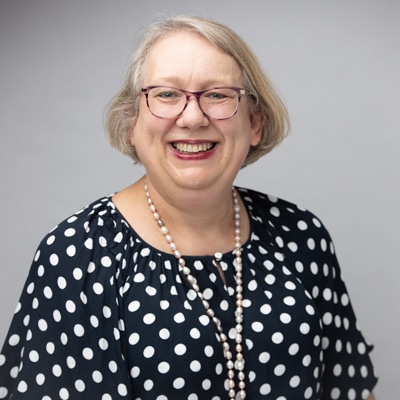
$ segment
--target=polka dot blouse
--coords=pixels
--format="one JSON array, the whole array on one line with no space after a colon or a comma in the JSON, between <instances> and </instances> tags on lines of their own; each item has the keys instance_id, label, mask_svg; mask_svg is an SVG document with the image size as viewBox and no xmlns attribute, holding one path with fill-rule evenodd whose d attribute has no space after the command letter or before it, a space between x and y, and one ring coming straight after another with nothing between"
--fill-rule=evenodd
<instances>
[{"instance_id":1,"label":"polka dot blouse","mask_svg":"<svg viewBox=\"0 0 400 400\"><path fill-rule=\"evenodd\" d=\"M88 400L134 399L151 400L215 400L228 398L226 389L227 373L221 345L214 326L206 314L201 302L181 272L173 255L161 252L142 240L115 207L109 196L88 206L63 222L44 238L37 251L0 357L0 399L25 400ZM243 247L244 314L243 333L247 398L283 400L320 399L365 399L377 382L369 356L372 346L367 344L357 326L356 319L340 271L329 234L314 215L288 202L245 189L238 189L251 218L251 235ZM233 265L234 255L226 252L220 262L227 280L224 286L212 256L184 256L205 296L221 321L234 350L235 324L235 282Z\"/></svg>"}]
</instances>

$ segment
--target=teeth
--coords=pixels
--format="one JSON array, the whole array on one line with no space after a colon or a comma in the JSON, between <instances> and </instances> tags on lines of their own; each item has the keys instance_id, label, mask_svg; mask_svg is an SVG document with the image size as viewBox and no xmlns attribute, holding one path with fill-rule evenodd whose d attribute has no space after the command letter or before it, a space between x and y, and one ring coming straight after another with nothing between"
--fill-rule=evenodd
<instances>
[{"instance_id":1,"label":"teeth","mask_svg":"<svg viewBox=\"0 0 400 400\"><path fill-rule=\"evenodd\" d=\"M181 143L174 143L173 145L175 149L179 150L180 152L191 153L195 153L204 152L212 148L214 144L210 143L191 144Z\"/></svg>"}]
</instances>

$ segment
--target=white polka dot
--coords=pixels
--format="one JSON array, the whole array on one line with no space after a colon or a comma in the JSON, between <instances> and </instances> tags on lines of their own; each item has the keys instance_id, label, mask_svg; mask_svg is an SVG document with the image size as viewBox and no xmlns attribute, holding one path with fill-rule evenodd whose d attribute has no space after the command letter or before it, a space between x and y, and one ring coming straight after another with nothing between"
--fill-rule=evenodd
<instances>
[{"instance_id":1,"label":"white polka dot","mask_svg":"<svg viewBox=\"0 0 400 400\"><path fill-rule=\"evenodd\" d=\"M207 357L212 357L214 353L214 350L212 346L208 345L204 348L204 352Z\"/></svg>"},{"instance_id":2,"label":"white polka dot","mask_svg":"<svg viewBox=\"0 0 400 400\"><path fill-rule=\"evenodd\" d=\"M277 365L274 369L274 372L275 376L281 376L285 373L286 369L286 367L282 364Z\"/></svg>"},{"instance_id":3,"label":"white polka dot","mask_svg":"<svg viewBox=\"0 0 400 400\"><path fill-rule=\"evenodd\" d=\"M290 314L286 313L282 313L280 316L280 320L283 324L287 324L291 322L291 318Z\"/></svg>"},{"instance_id":4,"label":"white polka dot","mask_svg":"<svg viewBox=\"0 0 400 400\"><path fill-rule=\"evenodd\" d=\"M178 313L174 315L174 321L177 323L181 323L185 321L185 317L183 313Z\"/></svg>"},{"instance_id":5,"label":"white polka dot","mask_svg":"<svg viewBox=\"0 0 400 400\"><path fill-rule=\"evenodd\" d=\"M167 373L168 371L169 373L170 367L170 366L168 362L162 362L160 363L159 363L158 367L158 371L163 374Z\"/></svg>"},{"instance_id":6,"label":"white polka dot","mask_svg":"<svg viewBox=\"0 0 400 400\"><path fill-rule=\"evenodd\" d=\"M26 382L24 381L20 381L17 388L18 392L23 393L24 393L28 390L28 386Z\"/></svg>"},{"instance_id":7,"label":"white polka dot","mask_svg":"<svg viewBox=\"0 0 400 400\"><path fill-rule=\"evenodd\" d=\"M327 288L325 289L324 289L322 293L325 300L326 301L330 301L332 298L332 293L331 289Z\"/></svg>"},{"instance_id":8,"label":"white polka dot","mask_svg":"<svg viewBox=\"0 0 400 400\"><path fill-rule=\"evenodd\" d=\"M104 289L102 284L98 282L97 282L93 284L93 290L95 293L95 294L99 295L103 293Z\"/></svg>"},{"instance_id":9,"label":"white polka dot","mask_svg":"<svg viewBox=\"0 0 400 400\"><path fill-rule=\"evenodd\" d=\"M311 357L310 355L306 355L305 357L304 355L302 362L305 367L308 367L311 363Z\"/></svg>"},{"instance_id":10,"label":"white polka dot","mask_svg":"<svg viewBox=\"0 0 400 400\"><path fill-rule=\"evenodd\" d=\"M335 365L333 369L333 373L336 377L340 376L342 372L342 368L341 364L335 364Z\"/></svg>"},{"instance_id":11,"label":"white polka dot","mask_svg":"<svg viewBox=\"0 0 400 400\"><path fill-rule=\"evenodd\" d=\"M251 324L252 329L256 332L262 332L264 328L263 324L260 322L256 321Z\"/></svg>"},{"instance_id":12,"label":"white polka dot","mask_svg":"<svg viewBox=\"0 0 400 400\"><path fill-rule=\"evenodd\" d=\"M301 381L299 376L294 376L290 379L289 383L290 387L294 388L298 387L299 383L300 385L300 381Z\"/></svg>"},{"instance_id":13,"label":"white polka dot","mask_svg":"<svg viewBox=\"0 0 400 400\"><path fill-rule=\"evenodd\" d=\"M48 325L46 321L47 320L41 319L38 322L38 326L41 331L47 331L48 327Z\"/></svg>"},{"instance_id":14,"label":"white polka dot","mask_svg":"<svg viewBox=\"0 0 400 400\"><path fill-rule=\"evenodd\" d=\"M118 394L121 396L127 396L128 392L127 388L125 384L119 384L118 387Z\"/></svg>"},{"instance_id":15,"label":"white polka dot","mask_svg":"<svg viewBox=\"0 0 400 400\"><path fill-rule=\"evenodd\" d=\"M8 342L10 346L16 346L20 341L20 339L19 335L15 334L14 334L10 336Z\"/></svg>"},{"instance_id":16,"label":"white polka dot","mask_svg":"<svg viewBox=\"0 0 400 400\"><path fill-rule=\"evenodd\" d=\"M156 319L156 316L154 315L155 314L150 313L146 314L143 318L143 322L147 325L150 325L154 323Z\"/></svg>"},{"instance_id":17,"label":"white polka dot","mask_svg":"<svg viewBox=\"0 0 400 400\"><path fill-rule=\"evenodd\" d=\"M292 356L297 354L299 350L299 345L296 343L293 344L289 347L288 352Z\"/></svg>"},{"instance_id":18,"label":"white polka dot","mask_svg":"<svg viewBox=\"0 0 400 400\"><path fill-rule=\"evenodd\" d=\"M311 272L315 275L319 273L318 272L319 268L317 263L313 262L310 265Z\"/></svg>"},{"instance_id":19,"label":"white polka dot","mask_svg":"<svg viewBox=\"0 0 400 400\"><path fill-rule=\"evenodd\" d=\"M139 301L133 301L131 302L130 302L128 306L128 310L131 312L133 312L137 311L140 307L140 305L141 305Z\"/></svg>"},{"instance_id":20,"label":"white polka dot","mask_svg":"<svg viewBox=\"0 0 400 400\"><path fill-rule=\"evenodd\" d=\"M37 373L36 379L36 383L40 386L44 384L46 379L44 374L43 373L39 373L38 375Z\"/></svg>"},{"instance_id":21,"label":"white polka dot","mask_svg":"<svg viewBox=\"0 0 400 400\"><path fill-rule=\"evenodd\" d=\"M66 230L65 229L64 235L67 237L71 237L75 235L75 229L71 228L70 228Z\"/></svg>"},{"instance_id":22,"label":"white polka dot","mask_svg":"<svg viewBox=\"0 0 400 400\"><path fill-rule=\"evenodd\" d=\"M84 381L80 379L79 378L76 382L75 380L75 387L78 392L84 392L86 387Z\"/></svg>"},{"instance_id":23,"label":"white polka dot","mask_svg":"<svg viewBox=\"0 0 400 400\"><path fill-rule=\"evenodd\" d=\"M343 294L341 297L341 303L343 306L347 306L349 303L349 298L347 294Z\"/></svg>"},{"instance_id":24,"label":"white polka dot","mask_svg":"<svg viewBox=\"0 0 400 400\"><path fill-rule=\"evenodd\" d=\"M175 354L178 354L176 355L180 356L185 354L187 349L186 350L186 346L183 344L179 344L175 346L174 350Z\"/></svg>"},{"instance_id":25,"label":"white polka dot","mask_svg":"<svg viewBox=\"0 0 400 400\"><path fill-rule=\"evenodd\" d=\"M270 313L272 310L270 305L268 304L264 304L262 307L261 305L260 312L265 315L271 314Z\"/></svg>"},{"instance_id":26,"label":"white polka dot","mask_svg":"<svg viewBox=\"0 0 400 400\"><path fill-rule=\"evenodd\" d=\"M283 301L287 306L291 306L295 305L296 301L294 297L290 296L286 296L288 297L285 297Z\"/></svg>"},{"instance_id":27,"label":"white polka dot","mask_svg":"<svg viewBox=\"0 0 400 400\"><path fill-rule=\"evenodd\" d=\"M333 388L331 391L331 398L332 400L336 400L340 398L340 393L341 393L339 388Z\"/></svg>"},{"instance_id":28,"label":"white polka dot","mask_svg":"<svg viewBox=\"0 0 400 400\"><path fill-rule=\"evenodd\" d=\"M56 364L55 364L52 369L53 374L54 376L59 377L62 375L62 369L60 365Z\"/></svg>"},{"instance_id":29,"label":"white polka dot","mask_svg":"<svg viewBox=\"0 0 400 400\"><path fill-rule=\"evenodd\" d=\"M176 378L173 382L173 387L176 389L182 389L185 385L185 380L182 378Z\"/></svg>"},{"instance_id":30,"label":"white polka dot","mask_svg":"<svg viewBox=\"0 0 400 400\"><path fill-rule=\"evenodd\" d=\"M264 278L266 279L264 279L267 284L272 285L274 284L276 279L274 275L270 274L269 274Z\"/></svg>"},{"instance_id":31,"label":"white polka dot","mask_svg":"<svg viewBox=\"0 0 400 400\"><path fill-rule=\"evenodd\" d=\"M80 337L82 337L85 333L85 329L81 324L77 324L74 326L74 330L75 336Z\"/></svg>"},{"instance_id":32,"label":"white polka dot","mask_svg":"<svg viewBox=\"0 0 400 400\"><path fill-rule=\"evenodd\" d=\"M76 247L74 245L70 245L66 250L66 254L70 257L74 257L76 254Z\"/></svg>"},{"instance_id":33,"label":"white polka dot","mask_svg":"<svg viewBox=\"0 0 400 400\"><path fill-rule=\"evenodd\" d=\"M152 380L148 379L144 382L143 386L144 388L144 390L148 391L152 390L154 386L154 382Z\"/></svg>"},{"instance_id":34,"label":"white polka dot","mask_svg":"<svg viewBox=\"0 0 400 400\"><path fill-rule=\"evenodd\" d=\"M82 353L83 357L87 360L91 360L92 359L94 354L92 349L87 347L83 349Z\"/></svg>"},{"instance_id":35,"label":"white polka dot","mask_svg":"<svg viewBox=\"0 0 400 400\"><path fill-rule=\"evenodd\" d=\"M51 299L53 297L53 293L51 288L47 286L43 289L43 293L44 295L47 299Z\"/></svg>"},{"instance_id":36,"label":"white polka dot","mask_svg":"<svg viewBox=\"0 0 400 400\"><path fill-rule=\"evenodd\" d=\"M57 254L52 254L49 259L51 265L53 266L57 266L59 262L59 258Z\"/></svg>"},{"instance_id":37,"label":"white polka dot","mask_svg":"<svg viewBox=\"0 0 400 400\"><path fill-rule=\"evenodd\" d=\"M69 299L66 303L66 310L70 313L74 313L76 310L76 306L74 302L70 300Z\"/></svg>"},{"instance_id":38,"label":"white polka dot","mask_svg":"<svg viewBox=\"0 0 400 400\"><path fill-rule=\"evenodd\" d=\"M146 292L149 296L153 296L157 294L157 289L153 288L155 287L147 286L145 290L146 290Z\"/></svg>"},{"instance_id":39,"label":"white polka dot","mask_svg":"<svg viewBox=\"0 0 400 400\"><path fill-rule=\"evenodd\" d=\"M310 325L307 323L302 323L300 326L300 332L304 335L309 333L310 331Z\"/></svg>"},{"instance_id":40,"label":"white polka dot","mask_svg":"<svg viewBox=\"0 0 400 400\"><path fill-rule=\"evenodd\" d=\"M75 268L73 271L73 276L75 280L80 280L82 278L83 274L82 270L78 268Z\"/></svg>"},{"instance_id":41,"label":"white polka dot","mask_svg":"<svg viewBox=\"0 0 400 400\"><path fill-rule=\"evenodd\" d=\"M324 324L327 325L331 325L333 321L333 317L331 313L329 312L327 312L323 315L322 319Z\"/></svg>"},{"instance_id":42,"label":"white polka dot","mask_svg":"<svg viewBox=\"0 0 400 400\"><path fill-rule=\"evenodd\" d=\"M55 241L55 236L53 235L51 235L47 238L46 243L48 245L52 245Z\"/></svg>"},{"instance_id":43,"label":"white polka dot","mask_svg":"<svg viewBox=\"0 0 400 400\"><path fill-rule=\"evenodd\" d=\"M267 384L263 384L260 388L260 394L266 396L264 395L268 395L271 391L271 387L270 385L266 383Z\"/></svg>"},{"instance_id":44,"label":"white polka dot","mask_svg":"<svg viewBox=\"0 0 400 400\"><path fill-rule=\"evenodd\" d=\"M94 372L93 370L92 377L93 381L97 383L101 383L103 381L103 377L101 372L97 370L95 370Z\"/></svg>"},{"instance_id":45,"label":"white polka dot","mask_svg":"<svg viewBox=\"0 0 400 400\"><path fill-rule=\"evenodd\" d=\"M109 318L111 317L112 313L111 308L107 306L104 306L103 309L103 316L108 319Z\"/></svg>"},{"instance_id":46,"label":"white polka dot","mask_svg":"<svg viewBox=\"0 0 400 400\"><path fill-rule=\"evenodd\" d=\"M288 242L288 247L291 251L295 253L298 249L298 245L294 242L290 242L289 244Z\"/></svg>"},{"instance_id":47,"label":"white polka dot","mask_svg":"<svg viewBox=\"0 0 400 400\"><path fill-rule=\"evenodd\" d=\"M153 346L148 346L144 349L143 354L145 358L152 358L154 356L155 352L155 350Z\"/></svg>"},{"instance_id":48,"label":"white polka dot","mask_svg":"<svg viewBox=\"0 0 400 400\"><path fill-rule=\"evenodd\" d=\"M352 365L351 364L348 368L348 374L350 378L351 376L351 378L355 376L356 370L355 372L355 367Z\"/></svg>"},{"instance_id":49,"label":"white polka dot","mask_svg":"<svg viewBox=\"0 0 400 400\"><path fill-rule=\"evenodd\" d=\"M29 358L31 362L35 362L39 361L39 353L37 351L33 350L29 353Z\"/></svg>"},{"instance_id":50,"label":"white polka dot","mask_svg":"<svg viewBox=\"0 0 400 400\"><path fill-rule=\"evenodd\" d=\"M41 265L38 267L37 274L40 278L41 277L44 275L45 271L44 267L45 266Z\"/></svg>"},{"instance_id":51,"label":"white polka dot","mask_svg":"<svg viewBox=\"0 0 400 400\"><path fill-rule=\"evenodd\" d=\"M279 332L277 332L273 334L271 338L273 343L278 344L282 343L282 342L284 339L283 334Z\"/></svg>"},{"instance_id":52,"label":"white polka dot","mask_svg":"<svg viewBox=\"0 0 400 400\"><path fill-rule=\"evenodd\" d=\"M310 399L312 397L313 393L313 392L312 388L308 387L305 391L304 394L304 398L306 399Z\"/></svg>"},{"instance_id":53,"label":"white polka dot","mask_svg":"<svg viewBox=\"0 0 400 400\"><path fill-rule=\"evenodd\" d=\"M211 387L211 381L209 379L205 379L202 383L202 388L205 390L209 390Z\"/></svg>"},{"instance_id":54,"label":"white polka dot","mask_svg":"<svg viewBox=\"0 0 400 400\"><path fill-rule=\"evenodd\" d=\"M104 267L110 267L112 264L112 262L110 258L111 257L105 256L101 258L101 265Z\"/></svg>"},{"instance_id":55,"label":"white polka dot","mask_svg":"<svg viewBox=\"0 0 400 400\"><path fill-rule=\"evenodd\" d=\"M191 371L195 372L199 372L201 369L201 363L199 361L195 360L194 360L190 363L190 367Z\"/></svg>"},{"instance_id":56,"label":"white polka dot","mask_svg":"<svg viewBox=\"0 0 400 400\"><path fill-rule=\"evenodd\" d=\"M299 230L304 231L308 229L308 226L306 222L301 220L299 221L298 221L297 225L299 229Z\"/></svg>"},{"instance_id":57,"label":"white polka dot","mask_svg":"<svg viewBox=\"0 0 400 400\"><path fill-rule=\"evenodd\" d=\"M134 345L138 343L140 339L140 337L138 333L132 333L129 337L128 342L129 340L129 344Z\"/></svg>"},{"instance_id":58,"label":"white polka dot","mask_svg":"<svg viewBox=\"0 0 400 400\"><path fill-rule=\"evenodd\" d=\"M73 369L76 367L76 363L75 359L71 356L68 356L66 362L67 360L67 365L69 369Z\"/></svg>"},{"instance_id":59,"label":"white polka dot","mask_svg":"<svg viewBox=\"0 0 400 400\"><path fill-rule=\"evenodd\" d=\"M259 359L258 357L260 363L264 364L268 362L270 359L270 354L267 352L262 352L261 354L260 352Z\"/></svg>"},{"instance_id":60,"label":"white polka dot","mask_svg":"<svg viewBox=\"0 0 400 400\"><path fill-rule=\"evenodd\" d=\"M53 354L55 350L55 346L54 343L50 342L49 341L46 345L46 350L49 354Z\"/></svg>"},{"instance_id":61,"label":"white polka dot","mask_svg":"<svg viewBox=\"0 0 400 400\"><path fill-rule=\"evenodd\" d=\"M100 246L103 247L107 247L107 239L105 237L101 236L100 236L98 240Z\"/></svg>"},{"instance_id":62,"label":"white polka dot","mask_svg":"<svg viewBox=\"0 0 400 400\"><path fill-rule=\"evenodd\" d=\"M10 373L11 378L15 379L18 375L19 368L17 367L19 366L14 366L16 367L11 368Z\"/></svg>"},{"instance_id":63,"label":"white polka dot","mask_svg":"<svg viewBox=\"0 0 400 400\"><path fill-rule=\"evenodd\" d=\"M100 338L98 344L99 344L99 348L104 351L106 351L108 348L108 341L104 338Z\"/></svg>"},{"instance_id":64,"label":"white polka dot","mask_svg":"<svg viewBox=\"0 0 400 400\"><path fill-rule=\"evenodd\" d=\"M99 321L97 317L93 315L90 318L90 322L93 327L97 328L99 325Z\"/></svg>"}]
</instances>

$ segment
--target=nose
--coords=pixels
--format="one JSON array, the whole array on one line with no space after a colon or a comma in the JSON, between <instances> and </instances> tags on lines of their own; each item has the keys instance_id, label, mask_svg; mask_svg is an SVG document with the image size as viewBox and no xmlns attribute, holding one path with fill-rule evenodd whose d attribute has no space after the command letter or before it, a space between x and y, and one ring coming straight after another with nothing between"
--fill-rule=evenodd
<instances>
[{"instance_id":1,"label":"nose","mask_svg":"<svg viewBox=\"0 0 400 400\"><path fill-rule=\"evenodd\" d=\"M186 106L182 113L181 113L175 123L180 127L185 127L191 129L189 130L194 130L204 126L208 126L209 122L208 118L201 109L199 104L199 100L194 94L188 97Z\"/></svg>"}]
</instances>

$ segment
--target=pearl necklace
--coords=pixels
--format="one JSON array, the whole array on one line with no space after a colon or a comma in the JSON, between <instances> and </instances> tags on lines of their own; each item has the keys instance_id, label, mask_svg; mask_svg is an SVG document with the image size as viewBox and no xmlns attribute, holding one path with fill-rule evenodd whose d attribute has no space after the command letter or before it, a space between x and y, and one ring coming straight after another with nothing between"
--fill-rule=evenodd
<instances>
[{"instance_id":1,"label":"pearl necklace","mask_svg":"<svg viewBox=\"0 0 400 400\"><path fill-rule=\"evenodd\" d=\"M230 400L246 399L244 364L244 359L242 351L243 311L242 303L243 295L241 245L240 236L241 236L240 223L240 207L237 193L233 187L232 189L234 212L234 223L235 227L234 232L235 236L234 249L235 258L234 262L236 286L236 305L235 316L236 324L235 328L237 333L235 338L236 346L236 359L234 363L227 336L223 331L220 319L216 317L214 312L198 286L196 278L192 274L184 259L181 255L155 207L151 199L146 181L145 182L144 189L150 209L168 244L178 262L179 267L192 287L196 292L198 296L201 300L207 315L215 326L222 346L228 372L228 395ZM235 370L238 370L238 393L235 389ZM215 257L218 262L221 259L222 253L216 253Z\"/></svg>"}]
</instances>

